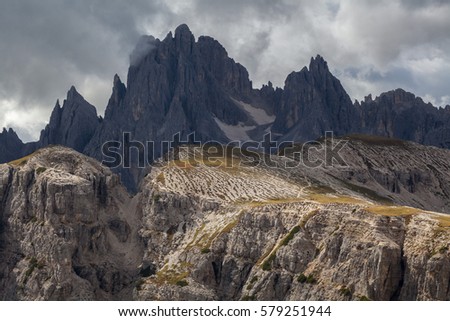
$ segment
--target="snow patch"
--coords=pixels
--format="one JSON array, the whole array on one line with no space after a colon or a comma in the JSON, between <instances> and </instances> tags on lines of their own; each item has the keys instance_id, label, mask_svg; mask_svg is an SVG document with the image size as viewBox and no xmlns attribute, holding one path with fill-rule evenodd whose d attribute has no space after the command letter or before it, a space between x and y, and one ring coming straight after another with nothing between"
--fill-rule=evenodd
<instances>
[{"instance_id":1,"label":"snow patch","mask_svg":"<svg viewBox=\"0 0 450 321\"><path fill-rule=\"evenodd\" d=\"M219 118L214 117L214 119L217 124L222 131L227 137L229 139L232 141L247 141L252 140L246 132L255 128L255 126L246 126L242 123L241 122L237 125L230 125L225 123L218 119Z\"/></svg>"},{"instance_id":2,"label":"snow patch","mask_svg":"<svg viewBox=\"0 0 450 321\"><path fill-rule=\"evenodd\" d=\"M272 123L276 120L274 115L268 115L266 111L264 109L258 108L244 102L236 100L232 98L234 102L248 113L258 125L264 125Z\"/></svg>"}]
</instances>

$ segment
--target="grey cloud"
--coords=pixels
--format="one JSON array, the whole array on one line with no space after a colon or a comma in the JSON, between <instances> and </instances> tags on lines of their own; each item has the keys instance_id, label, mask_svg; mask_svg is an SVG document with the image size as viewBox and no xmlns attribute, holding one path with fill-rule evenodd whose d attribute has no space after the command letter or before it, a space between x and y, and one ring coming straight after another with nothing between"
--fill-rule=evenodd
<instances>
[{"instance_id":1,"label":"grey cloud","mask_svg":"<svg viewBox=\"0 0 450 321\"><path fill-rule=\"evenodd\" d=\"M2 60L0 64L0 125L23 126L19 131L37 136L39 127L49 118L50 112L57 98L63 98L71 85L75 85L82 94L89 93L87 99L102 111L106 104L109 95L113 76L116 72L124 75L128 66L128 55L143 32L143 24L157 15L171 15L164 2L134 1L132 6L127 2L115 0L111 1L55 1L51 0L35 1L19 1L7 0L0 3L0 56ZM13 119L6 114L12 111L4 106L6 100L15 102L15 112L41 111L35 123L29 122L25 124L20 118Z\"/></svg>"},{"instance_id":2,"label":"grey cloud","mask_svg":"<svg viewBox=\"0 0 450 321\"><path fill-rule=\"evenodd\" d=\"M155 38L152 36L146 35L142 35L139 39L134 49L133 50L130 55L130 65L134 66L138 65L143 58L153 49L155 48Z\"/></svg>"},{"instance_id":3,"label":"grey cloud","mask_svg":"<svg viewBox=\"0 0 450 321\"><path fill-rule=\"evenodd\" d=\"M448 1L449 0L402 0L401 3L404 6L408 8L415 9L420 9L431 6L446 6L450 5Z\"/></svg>"}]
</instances>

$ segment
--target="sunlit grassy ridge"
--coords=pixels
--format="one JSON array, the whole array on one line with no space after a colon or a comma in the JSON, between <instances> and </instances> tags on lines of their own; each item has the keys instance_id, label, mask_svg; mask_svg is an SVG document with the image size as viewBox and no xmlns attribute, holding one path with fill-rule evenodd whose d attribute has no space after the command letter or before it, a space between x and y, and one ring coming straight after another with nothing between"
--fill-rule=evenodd
<instances>
[{"instance_id":1,"label":"sunlit grassy ridge","mask_svg":"<svg viewBox=\"0 0 450 321\"><path fill-rule=\"evenodd\" d=\"M10 162L8 162L8 165L15 166L23 166L27 164L27 163L30 159L31 158L39 152L37 151L33 153L16 160L14 160Z\"/></svg>"},{"instance_id":2,"label":"sunlit grassy ridge","mask_svg":"<svg viewBox=\"0 0 450 321\"><path fill-rule=\"evenodd\" d=\"M385 216L407 216L417 214L421 212L419 209L403 206L389 206L379 205L377 206L371 206L366 208L367 211L371 213L380 215Z\"/></svg>"}]
</instances>

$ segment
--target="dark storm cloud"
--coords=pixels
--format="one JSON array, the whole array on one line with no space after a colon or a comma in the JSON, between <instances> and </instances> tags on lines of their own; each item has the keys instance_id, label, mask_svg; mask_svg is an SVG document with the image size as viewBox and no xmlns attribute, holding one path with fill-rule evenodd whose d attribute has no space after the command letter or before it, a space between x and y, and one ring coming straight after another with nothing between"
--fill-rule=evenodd
<instances>
[{"instance_id":1,"label":"dark storm cloud","mask_svg":"<svg viewBox=\"0 0 450 321\"><path fill-rule=\"evenodd\" d=\"M133 7L124 1L54 1L50 0L36 1L23 1L5 0L0 2L0 107L3 111L0 115L0 125L24 125L22 132L26 134L27 128L36 135L36 131L49 116L49 112L57 98L64 98L65 93L73 84L97 106L102 109L110 90L112 79L115 72L125 73L128 63L128 56L139 37L144 31L141 25L157 16L169 16L167 7L162 3L145 1L133 1ZM33 110L35 115L43 116L27 120L16 117L22 111Z\"/></svg>"},{"instance_id":2,"label":"dark storm cloud","mask_svg":"<svg viewBox=\"0 0 450 321\"><path fill-rule=\"evenodd\" d=\"M322 1L293 0L229 1L192 0L152 1L148 0L128 1L51 1L17 1L7 0L0 3L0 126L11 125L20 130L21 134L35 137L48 118L56 98L63 98L69 87L74 84L84 96L102 112L110 94L113 75L118 72L125 79L130 56L140 36L146 34L161 38L182 23L187 23L196 36L209 35L220 41L234 59L247 67L254 83L257 87L269 80L282 87L286 75L308 64L311 56L321 54L328 62L331 69L341 80L352 98L361 99L369 93L377 95L384 91L400 87L414 92L439 105L450 103L450 11L450 2L437 0L413 1L326 0ZM149 51L150 46L139 47Z\"/></svg>"}]
</instances>

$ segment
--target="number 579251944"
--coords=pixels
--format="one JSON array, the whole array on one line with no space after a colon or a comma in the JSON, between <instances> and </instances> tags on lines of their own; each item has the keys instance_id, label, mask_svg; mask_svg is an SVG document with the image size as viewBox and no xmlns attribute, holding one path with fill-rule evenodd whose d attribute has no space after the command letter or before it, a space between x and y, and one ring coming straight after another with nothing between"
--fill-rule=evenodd
<instances>
[{"instance_id":1,"label":"number 579251944","mask_svg":"<svg viewBox=\"0 0 450 321\"><path fill-rule=\"evenodd\" d=\"M316 315L325 316L331 316L331 306L322 307L324 306L312 306L314 305L306 306L292 306L288 305L284 306L280 305L279 306L273 305L268 306L261 306L260 316L285 316L287 317L291 316L296 317L300 316L305 317Z\"/></svg>"}]
</instances>

